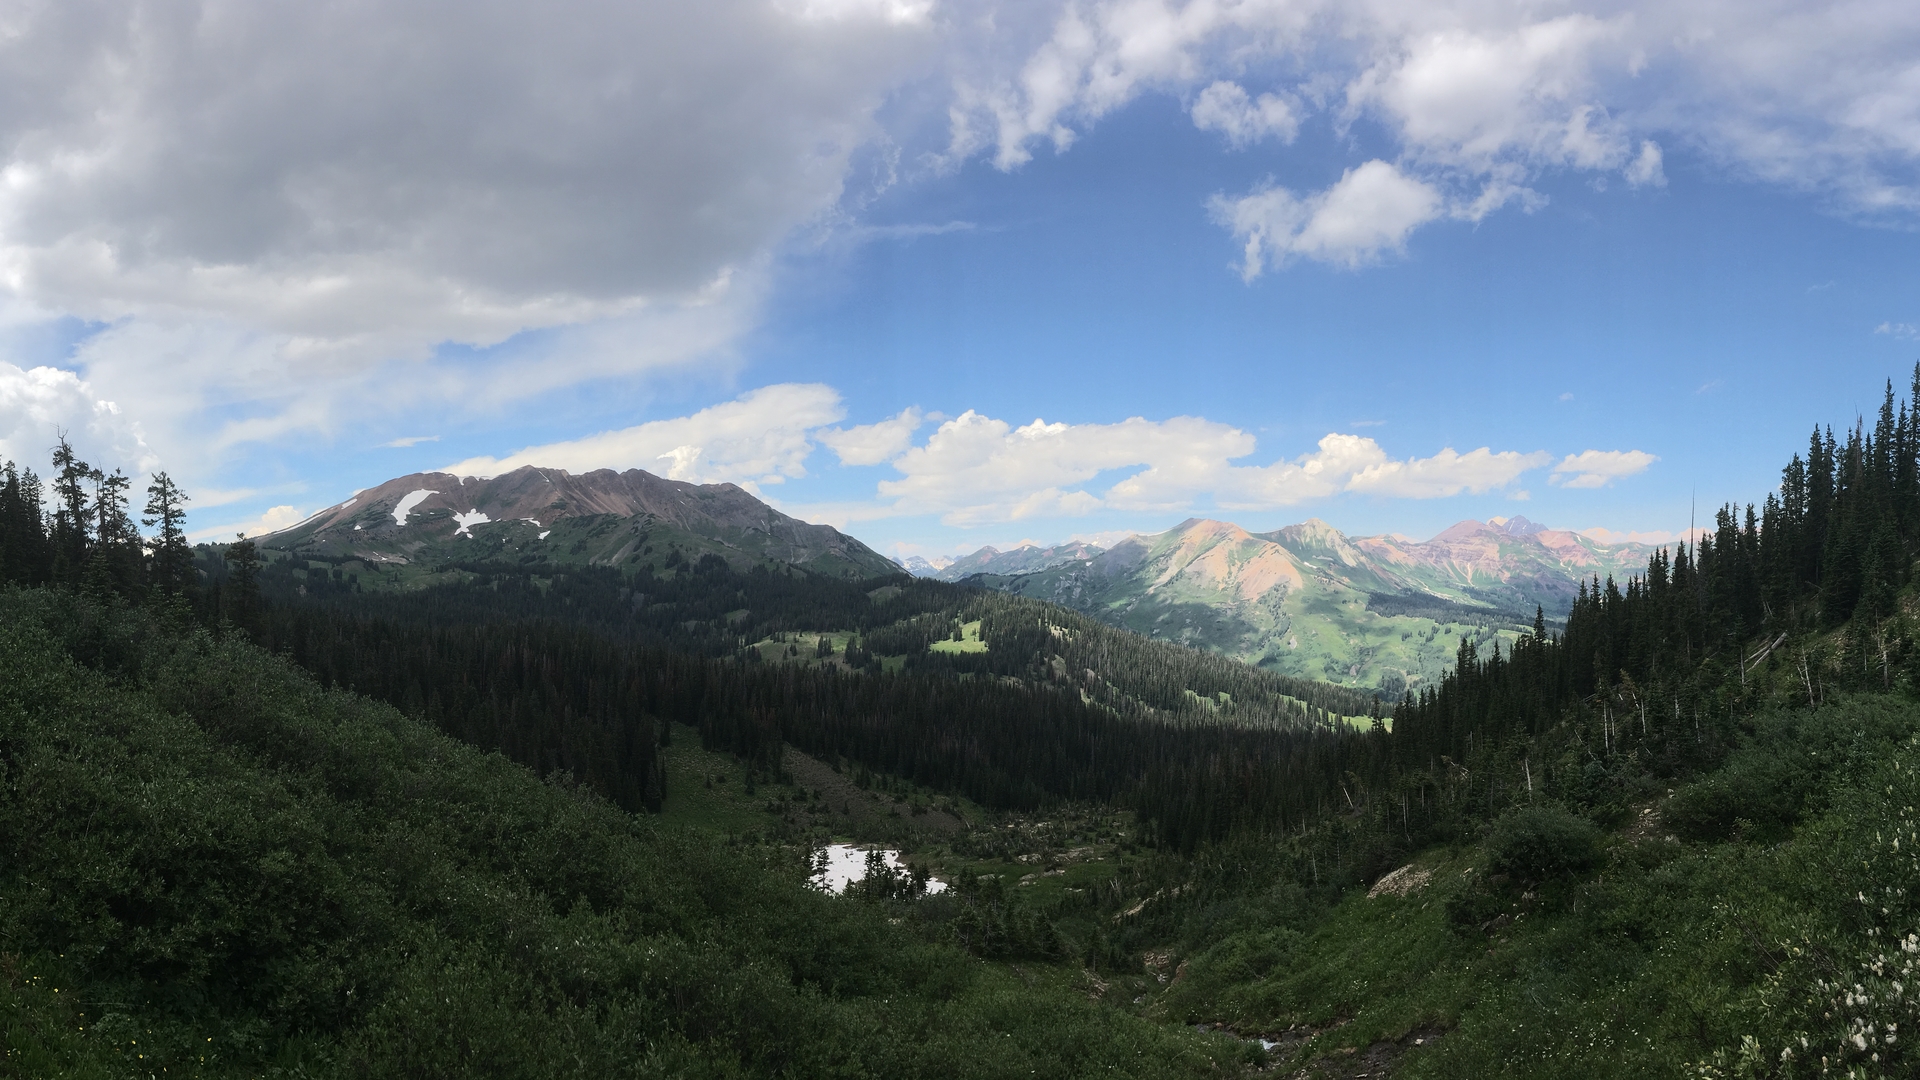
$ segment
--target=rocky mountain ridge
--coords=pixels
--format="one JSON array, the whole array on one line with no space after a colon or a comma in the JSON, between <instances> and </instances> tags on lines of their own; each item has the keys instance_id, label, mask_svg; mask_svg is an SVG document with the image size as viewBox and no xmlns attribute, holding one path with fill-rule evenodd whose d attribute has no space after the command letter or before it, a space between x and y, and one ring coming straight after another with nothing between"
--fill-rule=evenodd
<instances>
[{"instance_id":1,"label":"rocky mountain ridge","mask_svg":"<svg viewBox=\"0 0 1920 1080\"><path fill-rule=\"evenodd\" d=\"M402 565L502 559L669 569L712 554L741 569L757 564L788 565L837 577L874 577L900 572L890 560L830 526L811 524L783 514L734 484L699 485L664 479L641 470L597 470L581 474L531 466L486 479L444 473L416 473L387 481L261 540L262 547L330 561L352 560Z\"/></svg>"},{"instance_id":2,"label":"rocky mountain ridge","mask_svg":"<svg viewBox=\"0 0 1920 1080\"><path fill-rule=\"evenodd\" d=\"M1541 611L1552 625L1562 620L1582 581L1643 571L1651 547L1637 544L1607 545L1570 531L1549 529L1518 517L1490 522L1462 521L1425 542L1395 535L1351 538L1318 518L1258 535L1230 522L1191 518L1165 533L1132 536L1104 551L1063 553L1039 569L1012 573L977 572L971 581L1059 603L1138 632L1213 650L1292 675L1398 692L1446 671L1461 636L1510 640ZM999 553L976 553L967 563L994 566Z\"/></svg>"}]
</instances>

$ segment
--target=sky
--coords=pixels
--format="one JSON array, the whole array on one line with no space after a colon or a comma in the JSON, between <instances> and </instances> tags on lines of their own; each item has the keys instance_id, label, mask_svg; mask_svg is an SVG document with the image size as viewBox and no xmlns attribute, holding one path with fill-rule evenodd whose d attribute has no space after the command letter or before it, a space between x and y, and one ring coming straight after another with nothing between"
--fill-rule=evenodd
<instances>
[{"instance_id":1,"label":"sky","mask_svg":"<svg viewBox=\"0 0 1920 1080\"><path fill-rule=\"evenodd\" d=\"M89 462L141 478L164 469L187 490L197 538L280 528L394 476L433 469L488 476L519 466L640 469L696 483L738 483L790 514L839 526L889 555L953 556L984 546L1157 532L1196 515L1264 530L1316 516L1351 534L1431 535L1460 519L1515 515L1613 538L1669 539L1725 501L1760 501L1816 423L1845 427L1912 379L1920 339L1920 6L1877 2L1498 3L1467 0L1093 0L1007 4L934 0L438 3L85 0L0 6L0 455L41 471L62 431Z\"/></svg>"}]
</instances>

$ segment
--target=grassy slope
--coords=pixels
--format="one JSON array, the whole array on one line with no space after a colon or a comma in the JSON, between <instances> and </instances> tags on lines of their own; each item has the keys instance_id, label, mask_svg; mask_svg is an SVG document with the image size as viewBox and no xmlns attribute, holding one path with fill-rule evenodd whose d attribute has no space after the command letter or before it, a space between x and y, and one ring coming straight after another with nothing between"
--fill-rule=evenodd
<instances>
[{"instance_id":1,"label":"grassy slope","mask_svg":"<svg viewBox=\"0 0 1920 1080\"><path fill-rule=\"evenodd\" d=\"M669 1076L736 1075L958 1076L1211 1075L1235 1069L1242 1046L1130 1018L1048 982L1028 982L889 923L884 908L821 897L800 885L801 865L768 848L731 849L704 831L642 819L444 738L382 705L320 689L287 664L236 641L167 631L136 612L102 610L55 595L0 593L0 762L9 794L0 811L0 1007L10 1075L252 1075L274 1064L320 1076Z\"/></svg>"},{"instance_id":2,"label":"grassy slope","mask_svg":"<svg viewBox=\"0 0 1920 1080\"><path fill-rule=\"evenodd\" d=\"M1256 880L1184 915L1185 973L1167 989L1156 1014L1281 1036L1303 1062L1317 1060L1332 1072L1386 1050L1397 1077L1638 1077L1819 1075L1823 1055L1844 1076L1843 1062L1866 1076L1907 1076L1915 1061L1901 1042L1920 1020L1911 994L1920 938L1899 942L1920 929L1920 862L1913 858L1920 789L1920 706L1894 698L1863 698L1815 710L1764 715L1726 766L1674 792L1653 791L1608 838L1604 869L1530 884L1490 874L1485 840L1427 850L1413 861L1431 880L1403 897L1352 891L1330 910L1319 910L1278 872L1264 893Z\"/></svg>"},{"instance_id":3,"label":"grassy slope","mask_svg":"<svg viewBox=\"0 0 1920 1080\"><path fill-rule=\"evenodd\" d=\"M992 579L995 586L1076 608L1109 623L1149 637L1215 652L1283 674L1351 686L1385 688L1432 683L1450 670L1461 634L1475 636L1484 650L1496 636L1508 647L1517 634L1499 626L1442 621L1415 615L1390 615L1368 610L1368 594L1324 576L1314 578L1307 588L1247 601L1212 588L1191 587L1180 580L1149 590L1150 582L1130 576L1105 581L1096 593L1076 592L1055 578L1071 568L1012 579Z\"/></svg>"}]
</instances>

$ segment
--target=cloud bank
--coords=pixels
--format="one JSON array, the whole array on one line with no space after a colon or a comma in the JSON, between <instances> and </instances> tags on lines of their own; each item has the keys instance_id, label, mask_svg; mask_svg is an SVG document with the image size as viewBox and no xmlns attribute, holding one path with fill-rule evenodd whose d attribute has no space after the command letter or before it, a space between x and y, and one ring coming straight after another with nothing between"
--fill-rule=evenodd
<instances>
[{"instance_id":1,"label":"cloud bank","mask_svg":"<svg viewBox=\"0 0 1920 1080\"><path fill-rule=\"evenodd\" d=\"M1331 432L1307 453L1262 464L1241 464L1259 450L1255 436L1230 425L1186 415L1158 421L1135 416L1115 423L1069 424L1038 419L1021 426L971 410L942 422L918 444L913 439L928 417L914 408L873 424L840 427L846 408L835 389L821 384L779 384L761 388L692 415L446 465L445 472L486 477L528 465L576 470L637 468L693 483L736 483L757 493L809 475L808 460L817 449L830 452L846 467L886 466L895 476L878 481L869 500L789 508L839 523L902 516L934 516L955 527L1082 516L1100 511L1167 512L1203 505L1238 511L1277 509L1344 495L1396 499L1431 499L1512 489L1521 477L1554 461L1546 451L1444 448L1428 457L1396 458L1371 437ZM1641 472L1657 458L1642 451L1588 451L1567 456L1554 470L1554 481L1570 488L1596 487Z\"/></svg>"}]
</instances>

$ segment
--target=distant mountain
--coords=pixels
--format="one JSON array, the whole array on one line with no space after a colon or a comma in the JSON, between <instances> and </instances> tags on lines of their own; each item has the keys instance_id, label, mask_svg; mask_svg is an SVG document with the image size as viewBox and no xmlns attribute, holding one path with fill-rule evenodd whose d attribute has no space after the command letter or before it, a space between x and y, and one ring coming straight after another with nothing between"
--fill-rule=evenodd
<instances>
[{"instance_id":1,"label":"distant mountain","mask_svg":"<svg viewBox=\"0 0 1920 1080\"><path fill-rule=\"evenodd\" d=\"M924 557L916 555L903 559L897 558L893 560L900 568L917 577L934 577L952 561L947 559L930 560Z\"/></svg>"},{"instance_id":2,"label":"distant mountain","mask_svg":"<svg viewBox=\"0 0 1920 1080\"><path fill-rule=\"evenodd\" d=\"M664 479L640 470L599 470L576 475L557 469L524 467L491 479L418 472L386 482L260 541L263 547L335 562L352 559L430 569L444 563L497 560L653 568L663 573L712 553L740 570L759 564L790 565L836 578L865 578L899 573L892 561L829 526L810 524L780 513L734 484L698 485Z\"/></svg>"},{"instance_id":3,"label":"distant mountain","mask_svg":"<svg viewBox=\"0 0 1920 1080\"><path fill-rule=\"evenodd\" d=\"M913 571L918 575L956 582L979 574L1012 575L1034 573L1072 562L1084 562L1103 554L1104 548L1080 542L1070 542L1048 547L1026 544L1004 552L990 546L983 547L973 553L928 572Z\"/></svg>"},{"instance_id":4,"label":"distant mountain","mask_svg":"<svg viewBox=\"0 0 1920 1080\"><path fill-rule=\"evenodd\" d=\"M1642 544L1605 545L1572 532L1548 529L1518 517L1493 523L1462 521L1425 543L1398 536L1350 538L1319 519L1258 535L1226 522L1192 519L1162 534L1131 537L1085 560L1064 560L1033 572L975 575L981 584L1062 604L1145 635L1208 649L1290 675L1397 692L1436 678L1450 667L1461 634L1510 640L1542 609L1552 624L1562 621L1582 580L1641 572L1652 549Z\"/></svg>"}]
</instances>

